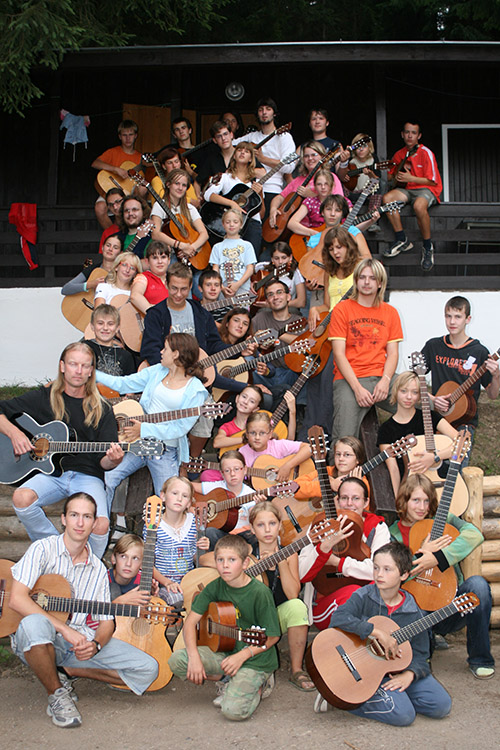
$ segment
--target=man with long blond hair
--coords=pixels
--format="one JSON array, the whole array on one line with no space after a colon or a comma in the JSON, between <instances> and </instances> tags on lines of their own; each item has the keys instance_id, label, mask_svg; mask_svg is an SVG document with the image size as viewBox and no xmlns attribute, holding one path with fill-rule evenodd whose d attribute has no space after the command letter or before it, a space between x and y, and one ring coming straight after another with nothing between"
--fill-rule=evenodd
<instances>
[{"instance_id":1,"label":"man with long blond hair","mask_svg":"<svg viewBox=\"0 0 500 750\"><path fill-rule=\"evenodd\" d=\"M121 461L124 454L117 442L117 425L111 408L101 397L96 385L95 376L94 355L88 344L77 342L67 346L61 354L57 378L49 388L41 387L9 400L0 401L0 432L11 439L14 455L20 456L33 450L33 446L28 436L11 421L25 412L41 425L59 419L69 426L72 440L95 442L112 442L106 453L83 453L63 456L59 467L50 476L37 473L16 489L13 495L14 509L32 541L56 534L57 530L44 513L43 506L53 504L75 492L85 492L93 497L97 505L97 519L90 538L93 552L100 558L106 549L109 524L109 516L104 485L104 471L114 469Z\"/></svg>"}]
</instances>

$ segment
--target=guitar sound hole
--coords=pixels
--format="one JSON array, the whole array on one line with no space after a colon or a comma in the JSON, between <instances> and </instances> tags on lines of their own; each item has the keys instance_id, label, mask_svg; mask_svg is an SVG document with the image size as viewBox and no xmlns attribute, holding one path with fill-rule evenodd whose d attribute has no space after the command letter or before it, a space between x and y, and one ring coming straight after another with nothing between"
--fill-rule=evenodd
<instances>
[{"instance_id":1,"label":"guitar sound hole","mask_svg":"<svg viewBox=\"0 0 500 750\"><path fill-rule=\"evenodd\" d=\"M211 501L210 500L207 504L207 521L209 522L213 520L216 516L217 515L215 509L215 503Z\"/></svg>"},{"instance_id":2,"label":"guitar sound hole","mask_svg":"<svg viewBox=\"0 0 500 750\"><path fill-rule=\"evenodd\" d=\"M33 443L35 447L33 451L33 460L42 459L48 454L49 450L49 439L45 437L38 437Z\"/></svg>"},{"instance_id":3,"label":"guitar sound hole","mask_svg":"<svg viewBox=\"0 0 500 750\"><path fill-rule=\"evenodd\" d=\"M136 618L132 624L132 631L136 636L141 637L147 635L151 626L151 625L147 620L140 618Z\"/></svg>"},{"instance_id":4,"label":"guitar sound hole","mask_svg":"<svg viewBox=\"0 0 500 750\"><path fill-rule=\"evenodd\" d=\"M276 482L277 480L277 473L276 469L272 468L267 470L266 471L266 481L271 482Z\"/></svg>"}]
</instances>

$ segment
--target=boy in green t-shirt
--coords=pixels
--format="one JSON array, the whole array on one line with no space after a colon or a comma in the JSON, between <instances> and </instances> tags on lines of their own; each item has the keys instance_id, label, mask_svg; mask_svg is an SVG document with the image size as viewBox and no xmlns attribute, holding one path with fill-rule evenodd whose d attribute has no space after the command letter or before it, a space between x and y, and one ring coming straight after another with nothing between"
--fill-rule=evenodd
<instances>
[{"instance_id":1,"label":"boy in green t-shirt","mask_svg":"<svg viewBox=\"0 0 500 750\"><path fill-rule=\"evenodd\" d=\"M188 679L196 684L202 684L205 679L219 681L224 675L228 677L220 705L225 718L235 721L247 719L253 714L261 699L269 694L274 672L278 665L275 645L279 639L280 631L276 609L271 591L262 583L246 575L245 571L250 563L249 547L244 539L236 535L227 535L218 541L214 550L217 571L220 577L209 583L194 600L183 629L186 648L174 653L168 662L173 673L182 679ZM197 647L197 626L211 602L230 602L236 607L237 626L245 629L255 625L266 629L267 641L264 647L250 646L238 641L233 652L213 652L206 646Z\"/></svg>"}]
</instances>

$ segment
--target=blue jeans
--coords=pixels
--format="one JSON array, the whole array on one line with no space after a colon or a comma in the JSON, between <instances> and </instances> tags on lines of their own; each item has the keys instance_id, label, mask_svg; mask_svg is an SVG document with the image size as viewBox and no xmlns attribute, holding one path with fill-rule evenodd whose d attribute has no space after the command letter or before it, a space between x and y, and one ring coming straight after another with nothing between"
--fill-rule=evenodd
<instances>
[{"instance_id":1,"label":"blue jeans","mask_svg":"<svg viewBox=\"0 0 500 750\"><path fill-rule=\"evenodd\" d=\"M22 619L12 641L12 647L17 656L26 664L24 653L36 645L49 644L54 645L56 665L67 668L116 670L123 681L136 695L141 695L158 676L158 664L155 659L134 646L113 638L93 657L87 660L78 660L74 654L70 643L65 640L61 634L57 633L51 622L43 614L32 614Z\"/></svg>"},{"instance_id":2,"label":"blue jeans","mask_svg":"<svg viewBox=\"0 0 500 750\"><path fill-rule=\"evenodd\" d=\"M166 480L172 476L178 476L179 468L179 464L177 454L177 449L172 447L166 447L165 452L160 458L152 457L145 457L137 456L131 453L127 453L122 461L117 467L110 471L105 473L106 494L108 511L111 511L112 503L116 487L118 486L123 479L129 476L144 466L147 466L153 481L155 493L159 495Z\"/></svg>"},{"instance_id":3,"label":"blue jeans","mask_svg":"<svg viewBox=\"0 0 500 750\"><path fill-rule=\"evenodd\" d=\"M472 576L464 581L459 587L457 595L470 592L476 594L480 601L479 606L465 616L456 613L432 628L434 632L443 636L467 627L467 642L468 662L471 667L494 667L495 662L490 650L489 624L492 606L492 600L490 587L487 581L481 576Z\"/></svg>"},{"instance_id":4,"label":"blue jeans","mask_svg":"<svg viewBox=\"0 0 500 750\"><path fill-rule=\"evenodd\" d=\"M385 691L384 684L388 678L384 680L374 695L357 709L350 711L352 714L395 726L407 726L413 723L417 713L433 718L443 718L450 713L452 701L450 696L440 683L431 674L421 679L413 681L405 691Z\"/></svg>"}]
</instances>

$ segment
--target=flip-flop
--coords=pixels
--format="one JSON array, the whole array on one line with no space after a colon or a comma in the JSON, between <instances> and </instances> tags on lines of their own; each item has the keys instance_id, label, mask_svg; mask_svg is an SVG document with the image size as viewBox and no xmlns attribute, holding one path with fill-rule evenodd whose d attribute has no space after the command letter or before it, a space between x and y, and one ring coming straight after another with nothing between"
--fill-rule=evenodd
<instances>
[{"instance_id":1,"label":"flip-flop","mask_svg":"<svg viewBox=\"0 0 500 750\"><path fill-rule=\"evenodd\" d=\"M304 692L310 692L316 690L316 688L309 675L304 671L300 670L292 674L289 680L293 686L300 690ZM304 687L304 684L308 682L311 683L311 687Z\"/></svg>"}]
</instances>

